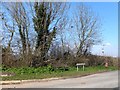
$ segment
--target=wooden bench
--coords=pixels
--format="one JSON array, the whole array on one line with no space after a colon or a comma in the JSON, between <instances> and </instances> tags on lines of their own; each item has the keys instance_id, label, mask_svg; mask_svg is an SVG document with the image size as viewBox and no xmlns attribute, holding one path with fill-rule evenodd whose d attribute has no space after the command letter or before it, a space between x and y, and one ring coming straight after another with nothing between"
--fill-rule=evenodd
<instances>
[{"instance_id":1,"label":"wooden bench","mask_svg":"<svg viewBox=\"0 0 120 90\"><path fill-rule=\"evenodd\" d=\"M83 66L83 72L84 70L85 63L78 63L76 64L77 68L77 72L79 67L79 66Z\"/></svg>"}]
</instances>

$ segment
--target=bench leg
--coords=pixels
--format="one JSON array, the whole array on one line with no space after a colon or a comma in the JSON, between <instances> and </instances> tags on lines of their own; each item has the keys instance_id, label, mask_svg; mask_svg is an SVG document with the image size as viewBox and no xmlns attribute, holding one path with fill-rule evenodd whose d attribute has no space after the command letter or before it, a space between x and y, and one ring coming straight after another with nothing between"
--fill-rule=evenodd
<instances>
[{"instance_id":1,"label":"bench leg","mask_svg":"<svg viewBox=\"0 0 120 90\"><path fill-rule=\"evenodd\" d=\"M77 67L77 72L78 70L78 65Z\"/></svg>"},{"instance_id":2,"label":"bench leg","mask_svg":"<svg viewBox=\"0 0 120 90\"><path fill-rule=\"evenodd\" d=\"M83 72L84 70L84 64L83 66Z\"/></svg>"}]
</instances>

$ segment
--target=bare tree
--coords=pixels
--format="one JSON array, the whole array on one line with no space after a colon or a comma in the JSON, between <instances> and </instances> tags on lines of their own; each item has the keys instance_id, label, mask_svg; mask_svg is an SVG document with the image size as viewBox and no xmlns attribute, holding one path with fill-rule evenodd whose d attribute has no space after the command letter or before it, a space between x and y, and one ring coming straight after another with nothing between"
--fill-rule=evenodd
<instances>
[{"instance_id":1,"label":"bare tree","mask_svg":"<svg viewBox=\"0 0 120 90\"><path fill-rule=\"evenodd\" d=\"M2 38L4 38L2 42L3 42L3 46L5 47L5 46L9 47L10 50L12 50L12 55L13 53L15 54L19 54L19 58L20 56L22 61L23 60L26 65L30 64L31 60L30 57L31 59L30 55L32 54L31 51L32 51L31 48L32 44L31 43L33 39L34 35L33 37L30 36L34 34L30 34L33 33L35 33L30 31L32 27L31 28L32 24L31 22L32 20L32 12L29 10L30 9L25 7L30 7L30 4L28 4L24 2L7 2L5 3L1 3L2 8L1 12L2 14L1 18L2 16L2 28L4 33L4 37ZM26 56L29 55L29 57Z\"/></svg>"},{"instance_id":2,"label":"bare tree","mask_svg":"<svg viewBox=\"0 0 120 90\"><path fill-rule=\"evenodd\" d=\"M6 26L4 27L10 30L8 31L11 32L11 37L9 41L9 47L10 45L10 44L12 40L14 32L18 33L19 31L19 35L21 40L22 45L22 49L23 55L27 54L30 50L30 45L29 41L28 32L30 25L29 17L27 13L26 8L24 4L25 3L19 2L15 2L13 3L4 3L2 4L4 9L3 11L5 19L7 20L11 20L9 21L4 21L6 22L2 25ZM8 14L10 16L5 16ZM13 28L11 29L8 28ZM13 22L13 26L12 24Z\"/></svg>"},{"instance_id":3,"label":"bare tree","mask_svg":"<svg viewBox=\"0 0 120 90\"><path fill-rule=\"evenodd\" d=\"M59 26L57 26L58 31L57 32L57 39L59 40L61 47L61 51L63 55L65 52L65 48L67 41L66 40L67 36L66 38L66 33L68 33L68 28L69 30L68 26L69 20L66 15L67 15L67 14L64 16L63 17L60 21Z\"/></svg>"},{"instance_id":4,"label":"bare tree","mask_svg":"<svg viewBox=\"0 0 120 90\"><path fill-rule=\"evenodd\" d=\"M100 31L99 32L100 26L100 24L98 19L97 16L94 15L91 9L83 4L79 4L81 5L77 6L76 11L74 17L75 28L77 31L79 44L78 46L77 55L81 55L83 54L85 55L89 50L87 49L90 49L92 45L97 44L101 41L99 37Z\"/></svg>"}]
</instances>

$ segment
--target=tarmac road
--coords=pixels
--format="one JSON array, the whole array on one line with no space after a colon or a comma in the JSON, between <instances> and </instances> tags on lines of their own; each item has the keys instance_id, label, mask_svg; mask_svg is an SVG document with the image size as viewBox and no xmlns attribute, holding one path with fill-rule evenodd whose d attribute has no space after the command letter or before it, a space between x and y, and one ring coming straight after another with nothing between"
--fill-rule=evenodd
<instances>
[{"instance_id":1,"label":"tarmac road","mask_svg":"<svg viewBox=\"0 0 120 90\"><path fill-rule=\"evenodd\" d=\"M42 82L32 82L19 84L9 85L2 85L2 88L113 88L118 87L118 71L111 71L113 72L108 72L96 74L83 77L74 78L64 79L50 81Z\"/></svg>"}]
</instances>

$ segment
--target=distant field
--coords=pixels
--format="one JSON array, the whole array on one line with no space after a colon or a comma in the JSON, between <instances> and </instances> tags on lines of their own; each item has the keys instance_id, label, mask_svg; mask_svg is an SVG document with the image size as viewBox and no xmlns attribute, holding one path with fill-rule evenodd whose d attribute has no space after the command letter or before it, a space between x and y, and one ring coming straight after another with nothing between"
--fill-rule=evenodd
<instances>
[{"instance_id":1,"label":"distant field","mask_svg":"<svg viewBox=\"0 0 120 90\"><path fill-rule=\"evenodd\" d=\"M48 67L43 67L35 68L31 67L15 68L7 68L9 69L5 68L1 69L3 73L14 73L14 76L10 76L2 77L2 80L20 80L35 79L41 79L45 78L58 77L69 77L78 76L82 76L92 74L101 72L110 71L117 70L117 67L109 66L111 67L106 68L103 66L86 67L85 66L85 70L83 72L82 67L78 69L80 70L78 71L77 72L76 67L62 68L54 68L50 66L46 66Z\"/></svg>"}]
</instances>

